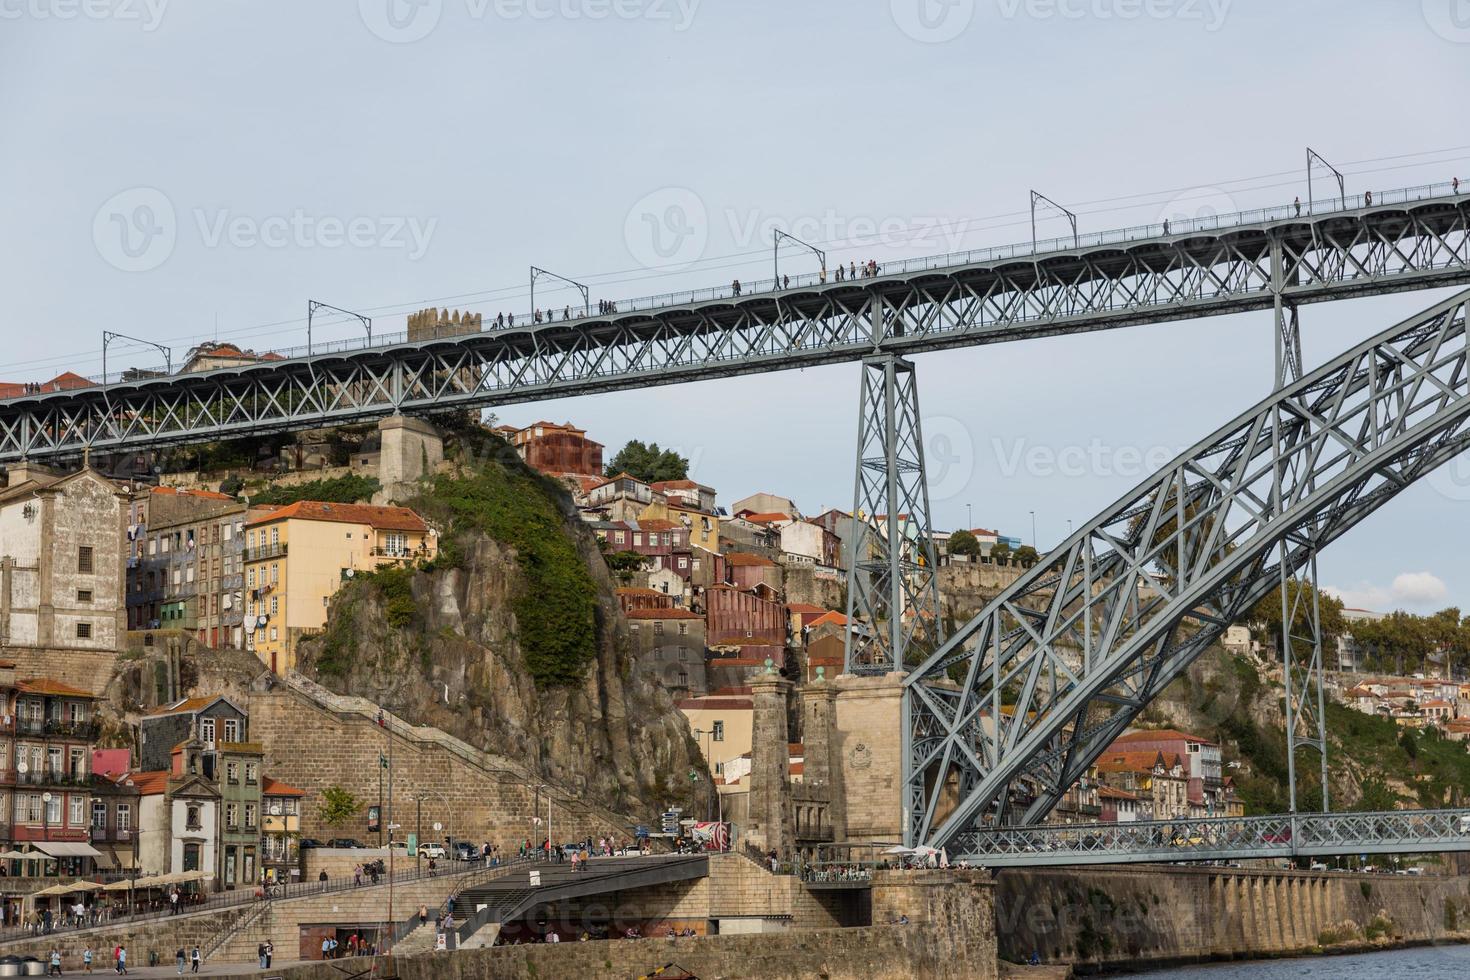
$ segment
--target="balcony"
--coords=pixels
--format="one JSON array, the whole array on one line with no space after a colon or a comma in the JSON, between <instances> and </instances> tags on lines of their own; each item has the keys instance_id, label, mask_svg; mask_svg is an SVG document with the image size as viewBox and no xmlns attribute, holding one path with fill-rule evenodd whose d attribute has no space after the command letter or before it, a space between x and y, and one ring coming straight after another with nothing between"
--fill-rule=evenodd
<instances>
[{"instance_id":1,"label":"balcony","mask_svg":"<svg viewBox=\"0 0 1470 980\"><path fill-rule=\"evenodd\" d=\"M97 739L101 727L96 720L69 721L62 719L47 719L21 718L16 721L14 730L17 735L36 737L59 738L91 742Z\"/></svg>"},{"instance_id":2,"label":"balcony","mask_svg":"<svg viewBox=\"0 0 1470 980\"><path fill-rule=\"evenodd\" d=\"M247 563L267 559L286 556L288 552L288 543L277 543L244 549L244 559Z\"/></svg>"},{"instance_id":3,"label":"balcony","mask_svg":"<svg viewBox=\"0 0 1470 980\"><path fill-rule=\"evenodd\" d=\"M90 828L90 840L95 843L129 843L133 840L134 832L131 828L114 828L94 826Z\"/></svg>"},{"instance_id":4,"label":"balcony","mask_svg":"<svg viewBox=\"0 0 1470 980\"><path fill-rule=\"evenodd\" d=\"M74 786L82 787L89 786L91 781L90 774L84 773L76 775L63 770L53 770L46 766L39 770L29 770L23 773L16 770L7 770L0 773L0 782L8 785L29 786L65 787Z\"/></svg>"}]
</instances>

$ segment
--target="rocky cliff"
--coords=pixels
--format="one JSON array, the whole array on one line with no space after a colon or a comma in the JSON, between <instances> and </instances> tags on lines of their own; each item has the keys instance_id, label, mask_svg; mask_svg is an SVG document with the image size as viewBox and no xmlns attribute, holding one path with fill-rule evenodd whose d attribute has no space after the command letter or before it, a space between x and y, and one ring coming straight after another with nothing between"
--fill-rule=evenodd
<instances>
[{"instance_id":1,"label":"rocky cliff","mask_svg":"<svg viewBox=\"0 0 1470 980\"><path fill-rule=\"evenodd\" d=\"M334 692L368 698L415 724L435 726L487 751L511 758L587 800L625 812L645 814L670 803L694 804L690 770L705 771L686 724L652 668L631 655L610 580L596 541L556 485L526 470L512 454L496 453L492 459L456 463L433 479L411 503L439 529L441 557L424 568L358 577L333 599L326 632L303 645L300 671Z\"/></svg>"}]
</instances>

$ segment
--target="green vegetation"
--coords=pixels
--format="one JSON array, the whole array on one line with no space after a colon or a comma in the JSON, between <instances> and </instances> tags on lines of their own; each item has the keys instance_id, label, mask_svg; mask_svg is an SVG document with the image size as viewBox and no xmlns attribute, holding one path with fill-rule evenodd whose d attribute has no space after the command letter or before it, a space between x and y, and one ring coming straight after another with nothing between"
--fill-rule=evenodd
<instances>
[{"instance_id":1,"label":"green vegetation","mask_svg":"<svg viewBox=\"0 0 1470 980\"><path fill-rule=\"evenodd\" d=\"M978 557L981 553L979 542L969 530L962 529L954 532L949 537L947 549L951 555Z\"/></svg>"},{"instance_id":2,"label":"green vegetation","mask_svg":"<svg viewBox=\"0 0 1470 980\"><path fill-rule=\"evenodd\" d=\"M598 641L596 586L567 528L556 498L562 492L551 482L515 464L491 462L457 476L439 475L413 506L443 529L440 541L441 554L434 567L450 567L463 561L463 537L468 533L482 533L514 550L525 582L524 590L512 600L520 646L528 672L541 687L577 683L596 654Z\"/></svg>"},{"instance_id":3,"label":"green vegetation","mask_svg":"<svg viewBox=\"0 0 1470 980\"><path fill-rule=\"evenodd\" d=\"M1012 557L1012 552L1008 544L1003 542L999 542L992 546L989 555L990 559L996 562L1003 562L1008 560Z\"/></svg>"},{"instance_id":4,"label":"green vegetation","mask_svg":"<svg viewBox=\"0 0 1470 980\"><path fill-rule=\"evenodd\" d=\"M330 826L339 827L362 810L362 802L349 791L339 786L332 786L323 790L319 809L320 818Z\"/></svg>"},{"instance_id":5,"label":"green vegetation","mask_svg":"<svg viewBox=\"0 0 1470 980\"><path fill-rule=\"evenodd\" d=\"M606 476L612 477L624 472L648 483L663 481L687 479L689 460L670 450L663 450L655 443L646 444L639 440L633 440L625 445L606 466Z\"/></svg>"},{"instance_id":6,"label":"green vegetation","mask_svg":"<svg viewBox=\"0 0 1470 980\"><path fill-rule=\"evenodd\" d=\"M1029 545L1023 545L1015 551L1015 559L1022 565L1028 568L1036 564L1040 557L1036 549Z\"/></svg>"},{"instance_id":7,"label":"green vegetation","mask_svg":"<svg viewBox=\"0 0 1470 980\"><path fill-rule=\"evenodd\" d=\"M376 478L349 474L344 476L310 481L292 485L270 485L250 496L250 503L255 504L287 505L304 500L348 504L369 500L382 487Z\"/></svg>"},{"instance_id":8,"label":"green vegetation","mask_svg":"<svg viewBox=\"0 0 1470 980\"><path fill-rule=\"evenodd\" d=\"M1458 671L1470 666L1470 617L1462 617L1460 609L1451 607L1429 616L1418 616L1399 610L1379 620L1355 622L1351 630L1355 640L1368 651L1368 665L1372 669L1401 674L1408 672L1422 672L1428 674L1428 661L1432 654L1442 654L1449 667Z\"/></svg>"},{"instance_id":9,"label":"green vegetation","mask_svg":"<svg viewBox=\"0 0 1470 980\"><path fill-rule=\"evenodd\" d=\"M1251 620L1264 626L1269 640L1277 649L1281 649L1281 633L1283 617L1282 599L1278 589L1258 603L1250 616ZM1324 645L1348 631L1341 600L1319 590L1316 595L1324 638ZM1302 593L1300 584L1292 580L1288 585L1289 606L1293 612L1292 637L1306 636L1309 632L1309 618L1313 601L1312 593Z\"/></svg>"},{"instance_id":10,"label":"green vegetation","mask_svg":"<svg viewBox=\"0 0 1470 980\"><path fill-rule=\"evenodd\" d=\"M409 625L415 617L416 608L412 590L414 571L406 566L384 566L368 578L370 586L377 589L384 601L385 618L392 628L401 629Z\"/></svg>"}]
</instances>

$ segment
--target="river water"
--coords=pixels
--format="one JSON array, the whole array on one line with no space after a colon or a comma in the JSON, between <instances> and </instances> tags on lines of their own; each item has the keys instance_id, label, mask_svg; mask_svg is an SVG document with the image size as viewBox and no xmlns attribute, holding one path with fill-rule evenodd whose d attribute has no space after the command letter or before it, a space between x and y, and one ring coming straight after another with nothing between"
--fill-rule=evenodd
<instances>
[{"instance_id":1,"label":"river water","mask_svg":"<svg viewBox=\"0 0 1470 980\"><path fill-rule=\"evenodd\" d=\"M1470 976L1470 946L1446 945L1348 956L1323 956L1293 959L1216 964L1131 974L1132 978L1148 978L1152 980L1380 980L1467 980Z\"/></svg>"}]
</instances>

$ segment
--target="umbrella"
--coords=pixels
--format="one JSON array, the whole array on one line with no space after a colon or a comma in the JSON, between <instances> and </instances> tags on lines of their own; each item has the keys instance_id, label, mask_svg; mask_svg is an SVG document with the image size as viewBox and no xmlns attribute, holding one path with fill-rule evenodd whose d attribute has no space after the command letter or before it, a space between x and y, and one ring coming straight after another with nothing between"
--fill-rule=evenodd
<instances>
[{"instance_id":1,"label":"umbrella","mask_svg":"<svg viewBox=\"0 0 1470 980\"><path fill-rule=\"evenodd\" d=\"M36 852L21 852L16 849L0 853L0 860L25 860L32 859L43 858L46 856Z\"/></svg>"},{"instance_id":2,"label":"umbrella","mask_svg":"<svg viewBox=\"0 0 1470 980\"><path fill-rule=\"evenodd\" d=\"M947 848L940 848L940 867L947 870L950 866L949 856L947 852Z\"/></svg>"},{"instance_id":3,"label":"umbrella","mask_svg":"<svg viewBox=\"0 0 1470 980\"><path fill-rule=\"evenodd\" d=\"M912 853L911 850L903 845L896 845L885 850L883 853L893 855L906 855Z\"/></svg>"}]
</instances>

